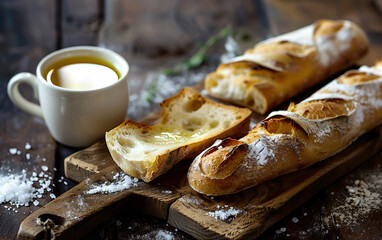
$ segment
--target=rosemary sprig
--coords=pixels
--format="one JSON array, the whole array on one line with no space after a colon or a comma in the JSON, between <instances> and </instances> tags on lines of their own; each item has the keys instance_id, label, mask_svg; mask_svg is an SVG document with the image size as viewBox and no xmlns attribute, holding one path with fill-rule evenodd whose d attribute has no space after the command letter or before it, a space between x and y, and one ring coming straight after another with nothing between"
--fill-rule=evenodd
<instances>
[{"instance_id":1,"label":"rosemary sprig","mask_svg":"<svg viewBox=\"0 0 382 240\"><path fill-rule=\"evenodd\" d=\"M157 92L157 85L154 83L152 83L146 93L145 101L148 102L150 102L155 96Z\"/></svg>"},{"instance_id":2,"label":"rosemary sprig","mask_svg":"<svg viewBox=\"0 0 382 240\"><path fill-rule=\"evenodd\" d=\"M206 53L208 49L217 44L219 40L224 38L227 37L231 30L229 26L228 26L224 28L220 31L220 32L208 39L205 43L201 45L200 49L193 55L188 59L179 64L174 66L175 67L171 68L165 69L161 72L166 75L174 75L182 71L183 70L187 70L198 67L204 62L207 56Z\"/></svg>"}]
</instances>

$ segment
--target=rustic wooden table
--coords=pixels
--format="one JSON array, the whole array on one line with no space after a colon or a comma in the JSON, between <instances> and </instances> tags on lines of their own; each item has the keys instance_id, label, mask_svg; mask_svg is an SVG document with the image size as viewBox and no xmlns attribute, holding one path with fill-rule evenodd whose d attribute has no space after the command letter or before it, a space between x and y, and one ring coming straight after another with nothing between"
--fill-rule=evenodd
<instances>
[{"instance_id":1,"label":"rustic wooden table","mask_svg":"<svg viewBox=\"0 0 382 240\"><path fill-rule=\"evenodd\" d=\"M63 161L65 157L79 150L58 144L52 139L44 122L25 113L12 104L6 93L7 83L13 74L24 71L34 72L39 60L48 53L64 47L76 45L100 45L116 50L128 60L131 66L130 85L131 103L127 117L138 120L158 109L158 96L146 101L151 88L164 79L159 74L159 70L181 61L198 49L198 45L227 25L231 25L236 29L250 29L256 41L307 25L321 18L340 19L349 19L360 25L366 32L370 40L371 48L368 54L359 64L372 64L376 58L382 58L382 1L332 0L313 1L305 0L284 1L280 0L226 1L217 0L183 1L170 0L164 1L122 1L58 0L54 1L42 0L5 0L0 2L0 171L0 175L12 173L19 174L24 168L28 174L41 171L43 165L48 167L47 174L53 178L51 185L52 191L57 197L77 184L64 176ZM265 232L259 239L382 239L382 154L378 154L318 194ZM160 219L135 213L122 211L104 225L87 236L87 239L153 239L160 231L175 239L193 239L190 235L176 229ZM5 203L0 204L0 238L15 238L20 223L31 213L50 201L49 193L44 193L37 206L21 207L14 211ZM224 53L224 39L208 52L210 61L200 68L169 79L178 83L173 86L193 85L218 64L220 55ZM33 100L32 91L28 87L22 86L24 95ZM360 183L366 183L368 192L359 193ZM172 94L177 89L163 90L156 94ZM10 154L11 148L17 148L21 154ZM357 204L350 201L353 196L361 201ZM25 149L26 142L31 145L31 149Z\"/></svg>"}]
</instances>

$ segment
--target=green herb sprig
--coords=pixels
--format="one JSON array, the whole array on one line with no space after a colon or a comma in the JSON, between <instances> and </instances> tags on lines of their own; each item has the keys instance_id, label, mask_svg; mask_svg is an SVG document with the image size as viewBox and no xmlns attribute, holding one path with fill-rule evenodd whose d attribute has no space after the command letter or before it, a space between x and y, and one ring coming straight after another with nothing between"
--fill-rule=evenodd
<instances>
[{"instance_id":1,"label":"green herb sprig","mask_svg":"<svg viewBox=\"0 0 382 240\"><path fill-rule=\"evenodd\" d=\"M150 102L155 96L157 92L157 85L153 83L152 83L146 93L145 101L148 102Z\"/></svg>"},{"instance_id":2,"label":"green herb sprig","mask_svg":"<svg viewBox=\"0 0 382 240\"><path fill-rule=\"evenodd\" d=\"M220 31L220 32L208 39L205 43L201 45L200 49L193 55L188 59L172 68L170 68L162 70L162 73L166 75L174 75L184 70L187 70L195 68L200 66L204 62L207 57L206 53L208 49L217 44L219 40L220 40L227 37L231 30L232 29L228 26L224 28Z\"/></svg>"}]
</instances>

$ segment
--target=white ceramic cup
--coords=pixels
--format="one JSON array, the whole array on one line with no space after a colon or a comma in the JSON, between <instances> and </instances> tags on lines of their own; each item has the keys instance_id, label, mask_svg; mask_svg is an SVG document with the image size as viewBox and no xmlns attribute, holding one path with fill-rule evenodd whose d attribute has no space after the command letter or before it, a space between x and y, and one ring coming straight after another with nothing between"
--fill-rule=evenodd
<instances>
[{"instance_id":1,"label":"white ceramic cup","mask_svg":"<svg viewBox=\"0 0 382 240\"><path fill-rule=\"evenodd\" d=\"M128 105L128 77L129 67L127 62L119 55L113 51L98 47L86 46L78 46L76 47L71 47L56 51L48 55L39 62L36 71L36 75L28 73L20 73L11 78L8 84L8 94L13 103L23 110L45 121L50 132L54 139L65 145L75 147L85 147L101 139L106 132L124 121ZM49 83L43 77L43 73L54 63L63 59L77 57L77 56L94 57L103 59L112 64L117 70L121 76L118 81L105 87L91 90L74 90L61 87ZM20 94L19 87L21 83L29 84L33 89L35 96L39 101L40 105L34 103L27 100Z\"/></svg>"}]
</instances>

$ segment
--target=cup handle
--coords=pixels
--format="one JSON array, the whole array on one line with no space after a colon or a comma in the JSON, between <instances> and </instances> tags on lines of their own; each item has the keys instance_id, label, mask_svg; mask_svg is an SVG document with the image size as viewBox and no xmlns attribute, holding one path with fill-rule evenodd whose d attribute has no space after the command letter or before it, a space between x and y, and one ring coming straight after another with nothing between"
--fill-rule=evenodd
<instances>
[{"instance_id":1,"label":"cup handle","mask_svg":"<svg viewBox=\"0 0 382 240\"><path fill-rule=\"evenodd\" d=\"M39 100L38 87L38 80L36 76L30 73L28 73L22 72L24 73L19 73L12 77L8 84L7 91L8 91L8 95L13 103L18 107L24 111L29 113L41 119L44 119L41 107L39 105L29 101L22 96L19 90L19 84L24 83L25 83L31 86L33 90L35 98Z\"/></svg>"}]
</instances>

